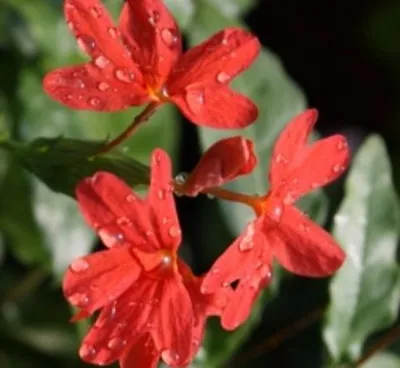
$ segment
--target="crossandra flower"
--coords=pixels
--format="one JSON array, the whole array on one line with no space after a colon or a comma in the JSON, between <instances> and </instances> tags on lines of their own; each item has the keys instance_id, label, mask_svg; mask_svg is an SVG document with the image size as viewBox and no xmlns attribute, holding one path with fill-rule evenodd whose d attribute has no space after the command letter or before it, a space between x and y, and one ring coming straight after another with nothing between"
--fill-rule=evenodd
<instances>
[{"instance_id":1,"label":"crossandra flower","mask_svg":"<svg viewBox=\"0 0 400 368\"><path fill-rule=\"evenodd\" d=\"M54 99L70 108L100 111L116 111L150 102L157 105L167 102L175 104L189 120L197 124L217 128L238 128L247 126L257 118L257 108L248 98L230 89L227 85L254 61L261 47L257 38L246 31L236 28L226 28L199 45L183 53L180 32L175 21L161 0L127 0L123 5L118 26L114 25L108 13L99 0L65 0L64 7L66 20L70 29L77 39L79 46L91 57L91 61L82 65L63 68L51 72L44 78L44 89Z\"/></svg>"},{"instance_id":2,"label":"crossandra flower","mask_svg":"<svg viewBox=\"0 0 400 368\"><path fill-rule=\"evenodd\" d=\"M231 181L233 176L221 175L221 167L239 168L253 155L250 144L247 150L229 150L224 154L205 157L191 175L197 177L196 182L188 185L188 195L193 195L193 190L213 194L221 198L245 203L253 208L256 215L255 219L247 225L244 231L214 264L202 283L202 293L212 293L234 282L239 280L233 296L222 317L222 325L227 329L234 329L247 318L253 304L263 287L271 281L271 263L275 258L285 269L299 275L314 277L321 277L330 275L340 267L345 257L344 253L331 236L294 206L297 199L311 191L327 184L342 174L348 165L350 155L346 139L338 134L307 145L307 140L317 119L317 110L308 110L293 119L282 132L274 147L269 175L270 188L267 194L260 196L252 196L233 192L220 188L211 188L212 183ZM214 175L220 178L209 182L198 176L202 169L201 166L213 168L214 172L208 172L207 176ZM178 189L183 195L186 191L185 183ZM220 142L220 152L224 152L223 148L224 142Z\"/></svg>"},{"instance_id":3,"label":"crossandra flower","mask_svg":"<svg viewBox=\"0 0 400 368\"><path fill-rule=\"evenodd\" d=\"M77 197L81 211L88 224L94 228L108 249L78 259L70 265L63 280L63 292L68 301L80 310L73 320L88 317L100 309L97 320L84 339L79 352L82 359L93 364L105 365L119 360L122 368L131 368L134 361L137 368L156 367L160 357L172 367L183 366L190 362L198 350L202 339L206 316L221 314L233 290L229 287L219 290L214 294L202 295L199 289L203 278L194 276L189 267L178 257L177 253L181 240L181 231L176 213L171 184L171 164L166 152L156 149L152 155L152 172L149 193L145 199L140 198L122 181L111 173L100 172L80 183L77 188Z\"/></svg>"}]
</instances>

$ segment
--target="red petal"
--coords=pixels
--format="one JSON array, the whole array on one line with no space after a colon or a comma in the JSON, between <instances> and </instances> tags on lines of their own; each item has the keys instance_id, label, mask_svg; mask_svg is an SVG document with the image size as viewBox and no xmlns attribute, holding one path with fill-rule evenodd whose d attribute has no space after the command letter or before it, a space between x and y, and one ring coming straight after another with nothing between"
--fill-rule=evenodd
<instances>
[{"instance_id":1,"label":"red petal","mask_svg":"<svg viewBox=\"0 0 400 368\"><path fill-rule=\"evenodd\" d=\"M248 225L242 235L219 257L205 277L202 284L202 293L215 293L222 288L226 288L232 282L239 280L239 284L233 293L229 297L229 302L224 311L222 319L223 327L230 330L235 328L247 318L254 302L262 287L266 285L269 281L271 276L270 271L271 257L268 245L264 236L260 229L262 222L257 220Z\"/></svg>"},{"instance_id":2,"label":"red petal","mask_svg":"<svg viewBox=\"0 0 400 368\"><path fill-rule=\"evenodd\" d=\"M128 349L132 349L133 345L140 339L147 330L153 326L153 320L151 316L156 305L156 298L159 294L160 283L150 278L142 277L135 283L121 296L102 310L93 327L92 327L82 343L79 353L82 359L87 362L102 365L109 364L118 359L122 358Z\"/></svg>"},{"instance_id":3,"label":"red petal","mask_svg":"<svg viewBox=\"0 0 400 368\"><path fill-rule=\"evenodd\" d=\"M270 244L274 255L282 265L283 267L292 272L300 275L314 277L322 277L331 275L339 268L345 259L345 255L343 251L335 241L332 236L308 218L293 206L285 206L281 221L277 230L272 231L266 227L264 232L272 234Z\"/></svg>"},{"instance_id":4,"label":"red petal","mask_svg":"<svg viewBox=\"0 0 400 368\"><path fill-rule=\"evenodd\" d=\"M167 84L168 91L171 96L182 93L187 88L193 85L196 87L209 87L227 84L237 75L249 67L259 53L260 48L260 44L257 38L245 30L237 28L227 28L216 34L201 44L192 48L181 57ZM235 105L233 103L230 109L234 109Z\"/></svg>"},{"instance_id":5,"label":"red petal","mask_svg":"<svg viewBox=\"0 0 400 368\"><path fill-rule=\"evenodd\" d=\"M178 27L175 21L162 0L128 0L122 11L120 21L120 29L131 46L133 57L140 65L149 83L154 89L162 87L173 66L180 55L182 46L181 37Z\"/></svg>"},{"instance_id":6,"label":"red petal","mask_svg":"<svg viewBox=\"0 0 400 368\"><path fill-rule=\"evenodd\" d=\"M275 196L282 198L284 203L288 204L292 203L303 195L332 181L342 174L347 167L350 159L350 152L345 138L340 135L335 135L318 141L311 145L307 145L307 139L317 118L317 110L308 110L295 118L282 133L277 142L274 149L270 173L271 188Z\"/></svg>"},{"instance_id":7,"label":"red petal","mask_svg":"<svg viewBox=\"0 0 400 368\"><path fill-rule=\"evenodd\" d=\"M131 348L126 349L119 361L121 368L157 368L160 355L155 346L150 334L146 334L135 343L133 345Z\"/></svg>"},{"instance_id":8,"label":"red petal","mask_svg":"<svg viewBox=\"0 0 400 368\"><path fill-rule=\"evenodd\" d=\"M172 176L171 169L171 162L166 152L160 149L153 150L151 161L151 181L149 193L149 201L151 208L150 220L152 223L155 235L158 239L159 244L162 244L162 248L177 249L181 242L181 230L177 216L173 194L173 189L171 185Z\"/></svg>"},{"instance_id":9,"label":"red petal","mask_svg":"<svg viewBox=\"0 0 400 368\"><path fill-rule=\"evenodd\" d=\"M197 85L180 91L180 94L171 95L170 100L178 106L187 119L201 126L205 126L220 129L234 129L246 127L254 121L258 115L258 109L251 100L244 96L233 91L224 85Z\"/></svg>"},{"instance_id":10,"label":"red petal","mask_svg":"<svg viewBox=\"0 0 400 368\"><path fill-rule=\"evenodd\" d=\"M109 247L127 242L143 251L150 251L158 249L159 245L152 236L153 228L150 220L148 204L133 192L131 188L120 179L111 173L103 172L98 172L92 177L84 180L77 185L76 193L80 208L83 215L90 226L97 230L105 245Z\"/></svg>"},{"instance_id":11,"label":"red petal","mask_svg":"<svg viewBox=\"0 0 400 368\"><path fill-rule=\"evenodd\" d=\"M298 198L314 189L321 187L331 182L343 174L348 166L350 159L350 153L346 139L340 135L335 135L318 141L312 145L298 152L298 156L285 177L285 183L274 193L282 198L286 204L292 203Z\"/></svg>"},{"instance_id":12,"label":"red petal","mask_svg":"<svg viewBox=\"0 0 400 368\"><path fill-rule=\"evenodd\" d=\"M283 130L280 134L274 146L273 151L270 170L270 182L272 188L278 187L282 182L284 177L287 175L288 169L296 157L296 154L306 145L308 136L311 134L313 127L318 117L318 111L314 109L309 109L293 118Z\"/></svg>"},{"instance_id":13,"label":"red petal","mask_svg":"<svg viewBox=\"0 0 400 368\"><path fill-rule=\"evenodd\" d=\"M191 301L188 292L180 279L171 278L170 280L165 280L160 307L155 316L155 328L152 332L153 337L158 351L162 351L161 355L166 364L174 366L182 366L187 364L191 360L193 329L193 310Z\"/></svg>"},{"instance_id":14,"label":"red petal","mask_svg":"<svg viewBox=\"0 0 400 368\"><path fill-rule=\"evenodd\" d=\"M74 319L76 320L89 315L106 304L118 297L133 283L137 280L141 272L141 268L133 257L129 249L125 247L118 247L110 250L100 251L76 260L71 264L66 273L63 280L63 291L65 296L72 305L82 309L81 313Z\"/></svg>"},{"instance_id":15,"label":"red petal","mask_svg":"<svg viewBox=\"0 0 400 368\"><path fill-rule=\"evenodd\" d=\"M261 263L255 271L246 278L242 279L232 295L228 304L222 315L221 322L222 327L227 330L234 330L245 321L249 316L253 306L257 298L264 287L270 283L271 279L271 272L270 259L268 259L266 263Z\"/></svg>"},{"instance_id":16,"label":"red petal","mask_svg":"<svg viewBox=\"0 0 400 368\"><path fill-rule=\"evenodd\" d=\"M88 64L54 70L46 75L43 84L44 90L55 100L71 108L98 111L118 111L129 107L143 104L149 100L147 91L141 86L140 81L141 76L136 72L134 68L118 68L114 64L101 57L99 57L93 62L103 66L100 68L93 64ZM135 78L135 81L130 82L130 78Z\"/></svg>"},{"instance_id":17,"label":"red petal","mask_svg":"<svg viewBox=\"0 0 400 368\"><path fill-rule=\"evenodd\" d=\"M92 63L69 68L55 70L46 76L43 83L45 91L54 99L70 107L81 109L101 111L113 111L123 109L133 105L140 105L149 99L143 83L143 79L137 64L133 62L128 51L124 45L107 11L98 0L66 0L64 6L66 20L70 28L77 38L79 46L92 57Z\"/></svg>"},{"instance_id":18,"label":"red petal","mask_svg":"<svg viewBox=\"0 0 400 368\"><path fill-rule=\"evenodd\" d=\"M202 190L220 186L227 182L232 180L241 175L247 174L253 170L256 165L257 161L254 151L254 145L251 140L238 136L220 140L207 150L196 167L190 175L182 188L182 193L188 195L195 196Z\"/></svg>"}]
</instances>

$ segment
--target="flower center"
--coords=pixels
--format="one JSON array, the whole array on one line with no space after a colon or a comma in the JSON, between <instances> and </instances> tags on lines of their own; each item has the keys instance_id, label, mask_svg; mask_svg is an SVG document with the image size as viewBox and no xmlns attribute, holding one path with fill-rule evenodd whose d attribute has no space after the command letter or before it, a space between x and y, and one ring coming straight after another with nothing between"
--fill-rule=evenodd
<instances>
[{"instance_id":1,"label":"flower center","mask_svg":"<svg viewBox=\"0 0 400 368\"><path fill-rule=\"evenodd\" d=\"M159 250L155 252L148 253L135 249L134 252L142 266L149 276L156 278L163 278L173 275L177 270L177 255L173 251L166 249Z\"/></svg>"}]
</instances>

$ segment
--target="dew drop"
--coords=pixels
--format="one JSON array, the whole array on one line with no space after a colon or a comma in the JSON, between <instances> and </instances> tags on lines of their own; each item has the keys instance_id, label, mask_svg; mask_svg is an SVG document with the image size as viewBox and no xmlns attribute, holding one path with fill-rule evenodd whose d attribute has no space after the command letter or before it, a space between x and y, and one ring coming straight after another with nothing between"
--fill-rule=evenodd
<instances>
[{"instance_id":1,"label":"dew drop","mask_svg":"<svg viewBox=\"0 0 400 368\"><path fill-rule=\"evenodd\" d=\"M169 97L169 93L166 87L167 86L163 86L161 89L161 94L164 98L168 98Z\"/></svg>"},{"instance_id":2,"label":"dew drop","mask_svg":"<svg viewBox=\"0 0 400 368\"><path fill-rule=\"evenodd\" d=\"M89 99L89 104L94 107L99 107L101 103L101 100L100 99L96 97L93 97Z\"/></svg>"},{"instance_id":3,"label":"dew drop","mask_svg":"<svg viewBox=\"0 0 400 368\"><path fill-rule=\"evenodd\" d=\"M167 266L171 264L172 263L172 259L171 256L167 255L163 256L161 261L164 266Z\"/></svg>"},{"instance_id":4,"label":"dew drop","mask_svg":"<svg viewBox=\"0 0 400 368\"><path fill-rule=\"evenodd\" d=\"M116 315L116 303L115 301L112 305L110 312L110 319L114 319Z\"/></svg>"},{"instance_id":5,"label":"dew drop","mask_svg":"<svg viewBox=\"0 0 400 368\"><path fill-rule=\"evenodd\" d=\"M304 232L308 232L310 229L310 228L307 224L303 223L300 223L299 226L300 230Z\"/></svg>"},{"instance_id":6,"label":"dew drop","mask_svg":"<svg viewBox=\"0 0 400 368\"><path fill-rule=\"evenodd\" d=\"M89 299L87 295L83 293L75 293L68 297L69 302L74 305L79 307L83 307L87 305L89 303Z\"/></svg>"},{"instance_id":7,"label":"dew drop","mask_svg":"<svg viewBox=\"0 0 400 368\"><path fill-rule=\"evenodd\" d=\"M96 352L95 348L91 345L84 343L86 344L82 344L81 348L80 346L79 354L82 358L86 358L93 357L96 353Z\"/></svg>"},{"instance_id":8,"label":"dew drop","mask_svg":"<svg viewBox=\"0 0 400 368\"><path fill-rule=\"evenodd\" d=\"M179 236L181 234L181 230L177 227L175 226L171 226L168 231L168 234L172 237L174 238Z\"/></svg>"},{"instance_id":9,"label":"dew drop","mask_svg":"<svg viewBox=\"0 0 400 368\"><path fill-rule=\"evenodd\" d=\"M311 189L315 189L319 187L320 185L320 184L316 182L312 182L311 185Z\"/></svg>"},{"instance_id":10,"label":"dew drop","mask_svg":"<svg viewBox=\"0 0 400 368\"><path fill-rule=\"evenodd\" d=\"M340 150L346 149L348 148L348 144L346 140L344 138L342 141L341 139L338 143L337 148Z\"/></svg>"},{"instance_id":11,"label":"dew drop","mask_svg":"<svg viewBox=\"0 0 400 368\"><path fill-rule=\"evenodd\" d=\"M255 227L254 223L250 223L246 228L244 235L241 239L240 243L239 244L239 250L242 252L250 251L254 247L254 243Z\"/></svg>"},{"instance_id":12,"label":"dew drop","mask_svg":"<svg viewBox=\"0 0 400 368\"><path fill-rule=\"evenodd\" d=\"M110 86L108 83L104 82L100 82L98 85L98 87L99 91L104 92L108 90L109 90Z\"/></svg>"},{"instance_id":13,"label":"dew drop","mask_svg":"<svg viewBox=\"0 0 400 368\"><path fill-rule=\"evenodd\" d=\"M219 72L216 77L217 81L220 83L224 83L228 82L231 78L232 77L228 74L224 72Z\"/></svg>"},{"instance_id":14,"label":"dew drop","mask_svg":"<svg viewBox=\"0 0 400 368\"><path fill-rule=\"evenodd\" d=\"M168 218L167 217L163 217L162 220L162 224L167 224L168 222Z\"/></svg>"},{"instance_id":15,"label":"dew drop","mask_svg":"<svg viewBox=\"0 0 400 368\"><path fill-rule=\"evenodd\" d=\"M224 37L221 41L221 44L227 46L228 44L228 40L225 38Z\"/></svg>"},{"instance_id":16,"label":"dew drop","mask_svg":"<svg viewBox=\"0 0 400 368\"><path fill-rule=\"evenodd\" d=\"M115 337L108 341L107 347L112 350L116 350L122 347L123 345L123 341L122 339L118 337Z\"/></svg>"},{"instance_id":17,"label":"dew drop","mask_svg":"<svg viewBox=\"0 0 400 368\"><path fill-rule=\"evenodd\" d=\"M90 13L94 18L98 18L102 17L103 13L102 9L96 6L94 6L90 9Z\"/></svg>"},{"instance_id":18,"label":"dew drop","mask_svg":"<svg viewBox=\"0 0 400 368\"><path fill-rule=\"evenodd\" d=\"M132 203L136 201L136 198L134 194L133 193L129 194L126 198L126 200L128 203Z\"/></svg>"},{"instance_id":19,"label":"dew drop","mask_svg":"<svg viewBox=\"0 0 400 368\"><path fill-rule=\"evenodd\" d=\"M332 167L332 171L335 173L339 173L344 171L345 169L342 165L338 164L337 164Z\"/></svg>"},{"instance_id":20,"label":"dew drop","mask_svg":"<svg viewBox=\"0 0 400 368\"><path fill-rule=\"evenodd\" d=\"M220 272L221 271L217 268L213 268L210 270L210 274L215 275L219 274Z\"/></svg>"},{"instance_id":21,"label":"dew drop","mask_svg":"<svg viewBox=\"0 0 400 368\"><path fill-rule=\"evenodd\" d=\"M152 231L149 230L145 232L145 234L147 237L151 237L153 235Z\"/></svg>"},{"instance_id":22,"label":"dew drop","mask_svg":"<svg viewBox=\"0 0 400 368\"><path fill-rule=\"evenodd\" d=\"M118 218L116 221L119 226L128 226L132 225L132 221L127 217L123 216L123 217Z\"/></svg>"},{"instance_id":23,"label":"dew drop","mask_svg":"<svg viewBox=\"0 0 400 368\"><path fill-rule=\"evenodd\" d=\"M84 52L89 53L90 53L95 49L96 45L96 44L93 38L89 36L85 35L82 35L77 38L78 47L79 46Z\"/></svg>"},{"instance_id":24,"label":"dew drop","mask_svg":"<svg viewBox=\"0 0 400 368\"><path fill-rule=\"evenodd\" d=\"M164 350L161 354L163 360L169 365L177 365L179 362L180 357L178 353L170 349L166 349L168 350Z\"/></svg>"},{"instance_id":25,"label":"dew drop","mask_svg":"<svg viewBox=\"0 0 400 368\"><path fill-rule=\"evenodd\" d=\"M161 30L161 38L164 44L171 49L176 47L178 41L178 37L175 30L167 28L165 28Z\"/></svg>"},{"instance_id":26,"label":"dew drop","mask_svg":"<svg viewBox=\"0 0 400 368\"><path fill-rule=\"evenodd\" d=\"M101 55L94 59L94 63L98 68L103 69L107 67L110 63L110 61L105 57Z\"/></svg>"},{"instance_id":27,"label":"dew drop","mask_svg":"<svg viewBox=\"0 0 400 368\"><path fill-rule=\"evenodd\" d=\"M114 27L108 29L108 33L111 37L115 39L116 38L118 37L118 30Z\"/></svg>"},{"instance_id":28,"label":"dew drop","mask_svg":"<svg viewBox=\"0 0 400 368\"><path fill-rule=\"evenodd\" d=\"M73 99L71 98L74 97L70 94L68 94L64 96L63 95L62 100L65 102L67 102Z\"/></svg>"},{"instance_id":29,"label":"dew drop","mask_svg":"<svg viewBox=\"0 0 400 368\"><path fill-rule=\"evenodd\" d=\"M182 172L175 176L175 182L179 185L183 185L186 181L188 177L188 174L184 172Z\"/></svg>"},{"instance_id":30,"label":"dew drop","mask_svg":"<svg viewBox=\"0 0 400 368\"><path fill-rule=\"evenodd\" d=\"M288 192L290 193L287 193L283 200L283 203L287 205L292 204L295 202L295 198L293 194L294 193Z\"/></svg>"},{"instance_id":31,"label":"dew drop","mask_svg":"<svg viewBox=\"0 0 400 368\"><path fill-rule=\"evenodd\" d=\"M270 208L268 212L268 217L272 220L278 223L281 221L283 213L283 206L280 201L276 201Z\"/></svg>"},{"instance_id":32,"label":"dew drop","mask_svg":"<svg viewBox=\"0 0 400 368\"><path fill-rule=\"evenodd\" d=\"M194 114L198 114L202 111L205 100L204 92L201 90L188 90L186 93L185 98L189 108Z\"/></svg>"},{"instance_id":33,"label":"dew drop","mask_svg":"<svg viewBox=\"0 0 400 368\"><path fill-rule=\"evenodd\" d=\"M160 17L160 15L158 11L152 11L150 17L149 16L148 20L151 25L155 26L158 21L159 21Z\"/></svg>"},{"instance_id":34,"label":"dew drop","mask_svg":"<svg viewBox=\"0 0 400 368\"><path fill-rule=\"evenodd\" d=\"M76 273L80 273L85 271L89 269L90 265L89 264L84 258L82 258L74 260L70 266L70 268L71 270Z\"/></svg>"},{"instance_id":35,"label":"dew drop","mask_svg":"<svg viewBox=\"0 0 400 368\"><path fill-rule=\"evenodd\" d=\"M135 77L134 73L126 69L117 69L115 72L115 77L120 81L126 83L130 83L134 81Z\"/></svg>"},{"instance_id":36,"label":"dew drop","mask_svg":"<svg viewBox=\"0 0 400 368\"><path fill-rule=\"evenodd\" d=\"M278 153L275 158L275 163L279 164L280 163L285 163L289 162L287 160L282 154Z\"/></svg>"},{"instance_id":37,"label":"dew drop","mask_svg":"<svg viewBox=\"0 0 400 368\"><path fill-rule=\"evenodd\" d=\"M85 83L81 80L76 80L75 83L76 87L82 89L84 89L86 87Z\"/></svg>"},{"instance_id":38,"label":"dew drop","mask_svg":"<svg viewBox=\"0 0 400 368\"><path fill-rule=\"evenodd\" d=\"M73 22L69 21L68 23L67 21L67 25L71 32L75 32L76 28L76 27Z\"/></svg>"},{"instance_id":39,"label":"dew drop","mask_svg":"<svg viewBox=\"0 0 400 368\"><path fill-rule=\"evenodd\" d=\"M160 200L164 200L166 197L165 191L161 189L159 191L158 189L157 195Z\"/></svg>"}]
</instances>

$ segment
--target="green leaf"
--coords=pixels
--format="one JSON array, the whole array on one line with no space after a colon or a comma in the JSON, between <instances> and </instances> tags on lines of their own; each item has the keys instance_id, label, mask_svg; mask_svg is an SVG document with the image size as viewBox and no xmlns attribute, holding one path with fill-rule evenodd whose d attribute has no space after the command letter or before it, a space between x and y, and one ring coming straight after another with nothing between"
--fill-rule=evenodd
<instances>
[{"instance_id":1,"label":"green leaf","mask_svg":"<svg viewBox=\"0 0 400 368\"><path fill-rule=\"evenodd\" d=\"M195 5L193 0L165 0L165 4L172 13L182 31L185 30L189 25L195 12Z\"/></svg>"},{"instance_id":2,"label":"green leaf","mask_svg":"<svg viewBox=\"0 0 400 368\"><path fill-rule=\"evenodd\" d=\"M257 168L250 174L228 185L230 189L235 191L254 194L265 194L268 188L267 174L273 143L285 124L295 115L305 109L306 103L304 95L301 90L286 73L278 57L270 51L264 48L254 64L241 76L234 80L233 86L242 93L248 96L255 102L259 109L259 119L247 129L233 130L217 130L205 128L199 129L203 152L216 141L234 135L242 135L252 139L255 143L256 151L259 161ZM199 0L198 10L190 28L189 40L191 44L195 44L203 40L222 27L240 24L229 19L219 12L214 2L212 4L205 0ZM237 234L252 217L253 213L242 205L229 203L221 201L222 206L233 233ZM324 220L326 207L321 194L316 192L302 201L302 206L308 213L312 209L311 217L316 213L320 214L319 220Z\"/></svg>"},{"instance_id":3,"label":"green leaf","mask_svg":"<svg viewBox=\"0 0 400 368\"><path fill-rule=\"evenodd\" d=\"M337 362L348 360L355 361L360 355L363 344L368 335L393 323L396 318L400 298L399 268L396 262L396 249L399 235L400 215L399 205L393 184L390 164L383 140L378 136L370 136L362 146L354 159L346 184L345 197L334 219L333 233L346 252L347 256L345 263L334 277L330 288L331 300L324 332L324 338L332 358Z\"/></svg>"},{"instance_id":4,"label":"green leaf","mask_svg":"<svg viewBox=\"0 0 400 368\"><path fill-rule=\"evenodd\" d=\"M365 363L362 366L362 368L400 368L400 358L397 356L393 354L385 352L382 352L382 353L375 355Z\"/></svg>"},{"instance_id":5,"label":"green leaf","mask_svg":"<svg viewBox=\"0 0 400 368\"><path fill-rule=\"evenodd\" d=\"M255 6L257 0L237 0L221 1L205 0L209 3L217 8L224 16L233 18L237 18L241 14L245 13Z\"/></svg>"},{"instance_id":6,"label":"green leaf","mask_svg":"<svg viewBox=\"0 0 400 368\"><path fill-rule=\"evenodd\" d=\"M132 187L141 184L145 185L149 183L149 168L141 163L122 154L117 151L100 155L96 155L98 151L104 142L67 139L61 138L40 138L28 144L24 144L8 141L4 142L0 142L0 146L10 151L23 167L42 180L48 187L54 191L64 193L74 198L75 187L84 178L92 175L98 171L109 171L120 177Z\"/></svg>"}]
</instances>

